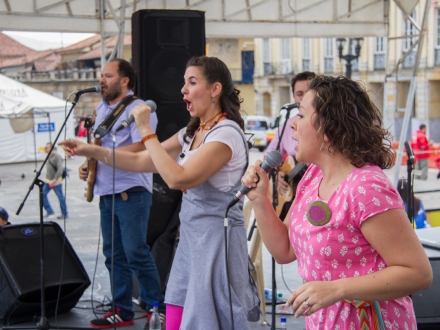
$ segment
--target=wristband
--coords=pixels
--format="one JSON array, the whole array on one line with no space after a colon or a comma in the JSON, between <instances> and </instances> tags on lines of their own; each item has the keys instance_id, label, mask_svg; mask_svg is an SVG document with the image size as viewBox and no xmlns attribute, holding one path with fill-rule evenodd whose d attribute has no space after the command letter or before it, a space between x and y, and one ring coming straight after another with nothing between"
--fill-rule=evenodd
<instances>
[{"instance_id":1,"label":"wristband","mask_svg":"<svg viewBox=\"0 0 440 330\"><path fill-rule=\"evenodd\" d=\"M147 135L142 138L141 143L145 143L148 140L152 138L158 138L158 136L157 135L153 133L154 134L151 134Z\"/></svg>"}]
</instances>

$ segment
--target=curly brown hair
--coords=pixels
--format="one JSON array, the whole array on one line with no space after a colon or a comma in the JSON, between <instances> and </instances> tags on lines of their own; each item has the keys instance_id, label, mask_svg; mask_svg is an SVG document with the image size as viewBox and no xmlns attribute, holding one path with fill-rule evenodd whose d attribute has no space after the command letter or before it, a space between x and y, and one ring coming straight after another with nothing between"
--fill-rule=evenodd
<instances>
[{"instance_id":1,"label":"curly brown hair","mask_svg":"<svg viewBox=\"0 0 440 330\"><path fill-rule=\"evenodd\" d=\"M226 65L219 59L214 57L200 56L196 56L189 59L187 63L186 68L193 66L200 67L203 75L209 85L219 82L222 86L222 90L219 98L219 102L222 112L226 112L227 118L236 122L244 132L244 121L241 116L240 111L240 104L244 101L240 96L240 91L234 87L232 77L230 72ZM200 126L200 118L196 117L190 119L187 129L184 135L184 140L188 142L187 138L192 137Z\"/></svg>"},{"instance_id":2,"label":"curly brown hair","mask_svg":"<svg viewBox=\"0 0 440 330\"><path fill-rule=\"evenodd\" d=\"M329 138L330 144L328 148L329 152L338 151L348 158L355 167L363 167L367 162L376 165L383 169L387 169L393 166L394 154L391 147L391 134L382 127L382 116L379 109L371 101L363 84L342 76L334 77L321 75L312 80L308 89L315 91L314 105L316 117L314 126Z\"/></svg>"}]
</instances>

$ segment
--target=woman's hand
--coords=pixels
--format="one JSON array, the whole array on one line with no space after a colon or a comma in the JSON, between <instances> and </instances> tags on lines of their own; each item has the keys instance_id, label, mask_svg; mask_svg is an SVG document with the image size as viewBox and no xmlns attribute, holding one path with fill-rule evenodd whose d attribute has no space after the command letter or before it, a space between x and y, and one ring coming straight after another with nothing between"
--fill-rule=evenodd
<instances>
[{"instance_id":1,"label":"woman's hand","mask_svg":"<svg viewBox=\"0 0 440 330\"><path fill-rule=\"evenodd\" d=\"M130 115L132 115L135 119L135 121L136 127L141 136L143 136L154 133L150 126L150 117L152 110L146 103L142 102L137 105L131 110Z\"/></svg>"},{"instance_id":2,"label":"woman's hand","mask_svg":"<svg viewBox=\"0 0 440 330\"><path fill-rule=\"evenodd\" d=\"M257 160L254 165L249 166L248 170L246 171L241 180L244 185L252 189L246 194L250 201L255 201L262 197L267 197L268 189L268 184L269 182L267 174L260 166L262 162L261 160Z\"/></svg>"},{"instance_id":3,"label":"woman's hand","mask_svg":"<svg viewBox=\"0 0 440 330\"><path fill-rule=\"evenodd\" d=\"M295 317L299 317L304 314L304 315L308 316L321 309L330 306L343 299L343 298L339 296L340 292L337 281L315 281L306 283L293 291L286 303L287 306L292 305L292 309Z\"/></svg>"},{"instance_id":4,"label":"woman's hand","mask_svg":"<svg viewBox=\"0 0 440 330\"><path fill-rule=\"evenodd\" d=\"M58 145L62 147L68 157L77 155L80 156L85 156L89 158L92 157L92 149L93 145L82 142L78 140L73 140L75 139L71 138L70 139L59 142Z\"/></svg>"}]
</instances>

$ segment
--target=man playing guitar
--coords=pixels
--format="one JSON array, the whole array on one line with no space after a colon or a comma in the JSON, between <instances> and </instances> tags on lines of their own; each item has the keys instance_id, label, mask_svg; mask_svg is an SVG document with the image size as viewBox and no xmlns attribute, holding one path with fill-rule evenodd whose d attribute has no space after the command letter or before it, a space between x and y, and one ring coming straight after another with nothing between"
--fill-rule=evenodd
<instances>
[{"instance_id":1,"label":"man playing guitar","mask_svg":"<svg viewBox=\"0 0 440 330\"><path fill-rule=\"evenodd\" d=\"M294 170L295 165L294 158L295 160L297 142L292 138L293 130L291 125L295 116L288 119L284 133L281 139L279 151L283 156L286 162L280 167L277 178L277 191L279 195L279 200L277 210L277 214L280 215L280 212L283 207L285 201L289 201L294 199L296 186L291 188L292 181L288 182L284 179L289 172ZM292 91L295 104L296 103L302 100L308 88L310 81L316 76L314 72L305 71L298 74L292 78L291 83ZM265 155L269 152L276 149L278 144L283 123L278 128L273 139L265 151ZM300 180L293 180L297 183ZM292 158L287 159L288 155Z\"/></svg>"}]
</instances>

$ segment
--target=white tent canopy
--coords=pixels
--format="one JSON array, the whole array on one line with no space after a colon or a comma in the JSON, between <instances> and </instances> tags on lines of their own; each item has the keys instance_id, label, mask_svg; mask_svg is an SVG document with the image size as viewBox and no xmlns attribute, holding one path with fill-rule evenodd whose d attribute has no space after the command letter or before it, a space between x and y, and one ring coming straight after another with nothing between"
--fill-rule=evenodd
<instances>
[{"instance_id":1,"label":"white tent canopy","mask_svg":"<svg viewBox=\"0 0 440 330\"><path fill-rule=\"evenodd\" d=\"M310 0L306 1L286 0L122 0L22 0L18 1L4 0L0 2L0 30L48 31L61 32L90 32L112 35L119 34L122 25L126 33L131 33L130 18L135 11L143 9L162 9L199 10L205 12L206 26L206 37L211 38L230 38L311 37L327 37L342 36L347 37L386 36L388 20L389 0ZM398 0L406 7L416 0Z\"/></svg>"},{"instance_id":2,"label":"white tent canopy","mask_svg":"<svg viewBox=\"0 0 440 330\"><path fill-rule=\"evenodd\" d=\"M31 161L44 159L46 155L39 153L48 141L52 141L61 128L66 116L65 112L66 106L70 108L70 104L64 101L26 85L0 74L0 130L2 133L2 138L0 141L0 163L9 163ZM68 136L73 136L73 126L69 120L67 127Z\"/></svg>"}]
</instances>

